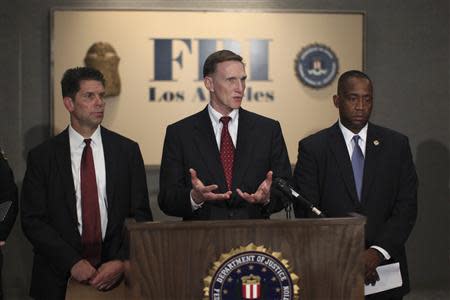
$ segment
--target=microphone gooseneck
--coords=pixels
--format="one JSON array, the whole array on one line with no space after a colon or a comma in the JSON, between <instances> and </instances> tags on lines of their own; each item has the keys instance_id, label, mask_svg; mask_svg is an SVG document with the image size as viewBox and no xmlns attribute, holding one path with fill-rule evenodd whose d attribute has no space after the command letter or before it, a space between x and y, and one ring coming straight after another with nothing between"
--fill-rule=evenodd
<instances>
[{"instance_id":1,"label":"microphone gooseneck","mask_svg":"<svg viewBox=\"0 0 450 300\"><path fill-rule=\"evenodd\" d=\"M281 178L275 178L274 181L277 187L288 196L293 197L299 201L302 205L309 208L316 216L321 217L325 217L325 215L317 208L310 202L297 192L289 185L287 181Z\"/></svg>"}]
</instances>

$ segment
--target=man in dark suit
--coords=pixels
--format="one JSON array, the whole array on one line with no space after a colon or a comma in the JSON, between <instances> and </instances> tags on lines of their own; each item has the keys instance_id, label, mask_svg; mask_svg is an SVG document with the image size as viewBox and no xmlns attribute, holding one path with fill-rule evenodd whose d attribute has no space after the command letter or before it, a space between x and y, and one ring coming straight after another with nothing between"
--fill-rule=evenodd
<instances>
[{"instance_id":1,"label":"man in dark suit","mask_svg":"<svg viewBox=\"0 0 450 300\"><path fill-rule=\"evenodd\" d=\"M376 268L381 264L399 262L403 283L401 287L369 296L368 299L401 299L409 290L409 284L405 251L405 243L414 225L417 213L417 178L407 137L389 129L378 126L368 122L372 110L373 100L372 82L367 75L359 71L348 71L339 77L337 96L333 96L334 105L339 109L339 121L332 126L308 137L299 142L298 160L294 172L293 180L296 187L306 198L330 217L342 217L351 212L356 212L368 217L365 231L366 247L364 254L366 283L374 284L378 279ZM306 215L303 207L296 204L295 211L297 218Z\"/></svg>"},{"instance_id":2,"label":"man in dark suit","mask_svg":"<svg viewBox=\"0 0 450 300\"><path fill-rule=\"evenodd\" d=\"M272 176L289 178L291 170L286 148L280 125L277 121L252 113L241 108L242 99L244 95L246 75L242 57L228 50L222 50L211 54L205 61L203 71L204 83L210 94L210 103L204 110L167 127L160 173L160 190L158 198L160 207L166 214L183 218L187 220L202 220L268 218L271 213L282 209L285 199L281 192L272 187Z\"/></svg>"},{"instance_id":3,"label":"man in dark suit","mask_svg":"<svg viewBox=\"0 0 450 300\"><path fill-rule=\"evenodd\" d=\"M5 244L6 240L14 225L18 210L18 201L17 187L14 180L14 176L12 171L9 165L2 149L0 147L0 204L2 207L0 211L1 216L0 223L0 299L3 299L3 295L1 277L1 271L3 263L3 255L1 249Z\"/></svg>"},{"instance_id":4,"label":"man in dark suit","mask_svg":"<svg viewBox=\"0 0 450 300\"><path fill-rule=\"evenodd\" d=\"M128 254L127 245L124 239L124 218L134 218L138 221L147 221L152 219L149 203L144 165L138 144L101 126L105 105L104 99L105 83L103 76L99 71L91 68L74 68L66 71L61 82L64 105L70 114L70 126L58 135L31 150L28 157L26 174L23 183L21 213L23 230L34 248L34 259L30 295L36 299L64 299L67 282L69 277L81 283L89 284L99 290L109 290L120 282L124 269L124 261Z\"/></svg>"}]
</instances>

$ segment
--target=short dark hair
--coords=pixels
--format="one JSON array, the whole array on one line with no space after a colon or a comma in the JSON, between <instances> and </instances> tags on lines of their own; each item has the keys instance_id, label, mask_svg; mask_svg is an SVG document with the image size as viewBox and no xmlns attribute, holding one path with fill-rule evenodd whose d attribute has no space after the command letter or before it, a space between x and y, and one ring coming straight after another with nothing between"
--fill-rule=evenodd
<instances>
[{"instance_id":1,"label":"short dark hair","mask_svg":"<svg viewBox=\"0 0 450 300\"><path fill-rule=\"evenodd\" d=\"M80 81L85 80L95 80L101 82L104 87L105 85L105 79L102 73L96 69L89 67L77 67L66 70L61 80L62 96L67 97L74 99L76 94L80 89Z\"/></svg>"},{"instance_id":2,"label":"short dark hair","mask_svg":"<svg viewBox=\"0 0 450 300\"><path fill-rule=\"evenodd\" d=\"M205 61L203 68L203 76L205 77L212 74L216 71L216 67L219 63L227 61L237 61L243 63L243 58L239 55L229 50L221 50L215 52L208 56L208 57Z\"/></svg>"},{"instance_id":3,"label":"short dark hair","mask_svg":"<svg viewBox=\"0 0 450 300\"><path fill-rule=\"evenodd\" d=\"M347 81L351 78L359 78L368 80L371 86L372 86L372 82L368 75L361 71L355 70L349 70L340 75L338 82L337 91L338 95L342 95L345 91Z\"/></svg>"}]
</instances>

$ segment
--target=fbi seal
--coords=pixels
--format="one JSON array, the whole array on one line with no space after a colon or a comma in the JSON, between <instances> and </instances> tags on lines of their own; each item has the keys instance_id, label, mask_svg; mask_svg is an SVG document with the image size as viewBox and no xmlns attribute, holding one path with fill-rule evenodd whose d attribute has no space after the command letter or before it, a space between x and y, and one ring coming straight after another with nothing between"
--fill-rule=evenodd
<instances>
[{"instance_id":1,"label":"fbi seal","mask_svg":"<svg viewBox=\"0 0 450 300\"><path fill-rule=\"evenodd\" d=\"M292 272L287 260L283 259L280 252L273 252L267 249L263 246L257 246L252 243L251 244L234 249L227 253L222 254L218 261L214 262L208 276L204 278L204 300L265 299L284 300L299 299L299 290L298 283L299 277Z\"/></svg>"},{"instance_id":2,"label":"fbi seal","mask_svg":"<svg viewBox=\"0 0 450 300\"><path fill-rule=\"evenodd\" d=\"M295 61L295 70L297 78L305 85L315 89L319 89L331 84L337 75L339 66L336 54L327 46L320 44L311 44L302 49L298 54Z\"/></svg>"}]
</instances>

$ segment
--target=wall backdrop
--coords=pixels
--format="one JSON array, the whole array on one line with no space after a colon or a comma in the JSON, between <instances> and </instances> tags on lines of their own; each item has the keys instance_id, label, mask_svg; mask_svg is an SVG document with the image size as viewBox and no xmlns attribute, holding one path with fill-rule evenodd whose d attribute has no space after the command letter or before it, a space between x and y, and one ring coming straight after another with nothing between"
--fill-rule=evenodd
<instances>
[{"instance_id":1,"label":"wall backdrop","mask_svg":"<svg viewBox=\"0 0 450 300\"><path fill-rule=\"evenodd\" d=\"M50 72L51 68L50 51L50 13L52 8L151 9L207 10L222 9L249 10L256 9L281 10L359 11L366 12L366 43L365 60L366 70L374 81L375 101L373 122L392 128L409 136L420 181L419 198L419 216L407 246L413 293L406 299L431 299L419 293L428 288L438 295L432 299L448 299L448 283L450 279L450 238L449 229L450 195L449 188L450 166L449 99L450 73L449 0L377 0L343 0L339 1L323 0L194 1L118 0L105 1L53 0L20 0L4 2L0 7L0 145L6 150L20 188L26 165L25 158L29 150L50 136L51 113ZM18 221L3 250L4 260L3 277L6 299L27 299L31 266L31 247L23 235ZM147 173L152 206L157 220L167 219L157 210L156 199L158 180L158 168L149 168ZM295 163L296 157L290 156L291 162ZM329 106L333 105L329 94Z\"/></svg>"},{"instance_id":2,"label":"wall backdrop","mask_svg":"<svg viewBox=\"0 0 450 300\"><path fill-rule=\"evenodd\" d=\"M51 42L53 103L52 108L53 129L56 134L67 126L70 117L63 104L60 86L61 77L66 69L87 64L101 67L109 74L107 64L116 66L115 73L120 79L120 93L105 99L107 104L104 125L138 142L146 165L159 166L161 158L166 126L203 109L209 100L209 93L204 86L202 70L204 61L209 54L219 49L228 49L243 55L248 79L243 101L243 108L280 121L290 157L295 158L299 139L328 125L336 119L336 109L327 101L336 89L338 74L350 69L363 69L364 14L360 13L321 13L285 11L281 12L262 10L249 12L229 11L192 11L56 10L52 12ZM87 50L97 43L107 44L115 50L104 54L99 44L97 51ZM89 61L101 58L105 61L96 63ZM117 57L108 61L107 55Z\"/></svg>"}]
</instances>

